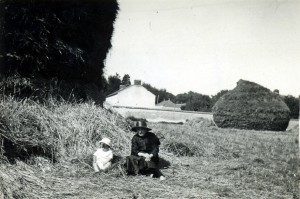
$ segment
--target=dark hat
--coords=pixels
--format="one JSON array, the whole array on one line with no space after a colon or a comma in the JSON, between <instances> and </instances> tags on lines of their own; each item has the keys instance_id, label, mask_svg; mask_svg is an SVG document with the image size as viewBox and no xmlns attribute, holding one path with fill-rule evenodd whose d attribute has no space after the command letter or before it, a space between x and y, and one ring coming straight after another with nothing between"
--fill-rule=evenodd
<instances>
[{"instance_id":1,"label":"dark hat","mask_svg":"<svg viewBox=\"0 0 300 199\"><path fill-rule=\"evenodd\" d=\"M137 121L135 124L134 128L133 126L131 130L136 132L138 129L145 129L149 131L151 130L151 129L147 127L147 123L144 121Z\"/></svg>"}]
</instances>

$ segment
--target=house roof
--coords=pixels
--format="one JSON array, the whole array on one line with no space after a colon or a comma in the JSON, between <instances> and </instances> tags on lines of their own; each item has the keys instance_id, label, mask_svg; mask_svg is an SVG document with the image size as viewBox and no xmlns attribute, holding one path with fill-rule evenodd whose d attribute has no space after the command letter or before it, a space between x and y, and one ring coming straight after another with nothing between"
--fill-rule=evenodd
<instances>
[{"instance_id":1,"label":"house roof","mask_svg":"<svg viewBox=\"0 0 300 199\"><path fill-rule=\"evenodd\" d=\"M129 85L131 86L127 86L119 89L119 90L112 93L106 96L108 97L105 98L110 97L116 95L125 90L132 87L140 87L145 89L149 92L153 94L153 93L149 91L141 85Z\"/></svg>"},{"instance_id":2,"label":"house roof","mask_svg":"<svg viewBox=\"0 0 300 199\"><path fill-rule=\"evenodd\" d=\"M179 106L171 101L172 100L166 100L164 101L163 101L157 104L157 106L170 107L175 108L179 108L182 106Z\"/></svg>"},{"instance_id":3,"label":"house roof","mask_svg":"<svg viewBox=\"0 0 300 199\"><path fill-rule=\"evenodd\" d=\"M177 104L173 103L169 98L169 100L165 100L157 104L156 106L170 107L175 108L182 108L180 107L187 105L185 103L181 104Z\"/></svg>"},{"instance_id":4,"label":"house roof","mask_svg":"<svg viewBox=\"0 0 300 199\"><path fill-rule=\"evenodd\" d=\"M135 86L137 85L132 85L125 87L121 88L121 86L119 90L112 93L106 96L109 97L116 95L122 91L129 88L130 87Z\"/></svg>"}]
</instances>

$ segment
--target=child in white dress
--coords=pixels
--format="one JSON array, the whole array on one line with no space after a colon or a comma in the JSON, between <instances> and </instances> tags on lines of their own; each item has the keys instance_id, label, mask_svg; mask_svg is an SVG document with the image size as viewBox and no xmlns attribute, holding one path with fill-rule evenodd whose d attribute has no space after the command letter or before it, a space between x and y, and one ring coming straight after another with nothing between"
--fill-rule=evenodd
<instances>
[{"instance_id":1,"label":"child in white dress","mask_svg":"<svg viewBox=\"0 0 300 199\"><path fill-rule=\"evenodd\" d=\"M111 147L111 143L110 139L106 138L104 138L98 143L100 144L100 148L93 154L93 167L95 172L99 172L99 170L104 170L108 169L111 165L111 161L113 158L113 153Z\"/></svg>"}]
</instances>

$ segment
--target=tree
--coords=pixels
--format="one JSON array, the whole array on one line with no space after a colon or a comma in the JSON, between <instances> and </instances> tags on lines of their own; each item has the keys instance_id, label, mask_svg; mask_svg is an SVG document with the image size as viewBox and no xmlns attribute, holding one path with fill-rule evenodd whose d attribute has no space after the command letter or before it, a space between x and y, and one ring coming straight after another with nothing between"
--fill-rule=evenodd
<instances>
[{"instance_id":1,"label":"tree","mask_svg":"<svg viewBox=\"0 0 300 199\"><path fill-rule=\"evenodd\" d=\"M289 95L288 96L284 96L283 99L286 104L289 108L291 112L290 114L291 118L298 119L299 117L299 97L297 98L293 97L295 96Z\"/></svg>"},{"instance_id":2,"label":"tree","mask_svg":"<svg viewBox=\"0 0 300 199\"><path fill-rule=\"evenodd\" d=\"M191 92L180 94L179 93L176 97L176 102L179 103L183 103L187 104L183 107L182 108L183 110L196 111L200 111L207 112L211 111L212 104L212 100L211 99L208 95L203 95L195 92L189 91Z\"/></svg>"},{"instance_id":3,"label":"tree","mask_svg":"<svg viewBox=\"0 0 300 199\"><path fill-rule=\"evenodd\" d=\"M159 103L165 100L169 100L169 98L172 102L173 101L175 100L175 96L171 93L167 92L167 90L165 89L158 89L154 87L149 84L145 83L143 83L143 85L145 88L156 96L156 103Z\"/></svg>"},{"instance_id":4,"label":"tree","mask_svg":"<svg viewBox=\"0 0 300 199\"><path fill-rule=\"evenodd\" d=\"M187 93L182 93L184 94L180 94L176 95L176 99L175 97L176 103L187 103L188 99L189 101L190 95Z\"/></svg>"},{"instance_id":5,"label":"tree","mask_svg":"<svg viewBox=\"0 0 300 199\"><path fill-rule=\"evenodd\" d=\"M102 91L105 93L108 89L108 81L103 75L101 78Z\"/></svg>"},{"instance_id":6,"label":"tree","mask_svg":"<svg viewBox=\"0 0 300 199\"><path fill-rule=\"evenodd\" d=\"M122 80L121 84L127 86L131 85L130 76L127 74L125 74L122 79Z\"/></svg>"},{"instance_id":7,"label":"tree","mask_svg":"<svg viewBox=\"0 0 300 199\"><path fill-rule=\"evenodd\" d=\"M121 81L120 77L118 73L117 73L113 76L109 76L108 79L108 83L107 88L106 95L108 95L114 92L119 90L120 89Z\"/></svg>"}]
</instances>

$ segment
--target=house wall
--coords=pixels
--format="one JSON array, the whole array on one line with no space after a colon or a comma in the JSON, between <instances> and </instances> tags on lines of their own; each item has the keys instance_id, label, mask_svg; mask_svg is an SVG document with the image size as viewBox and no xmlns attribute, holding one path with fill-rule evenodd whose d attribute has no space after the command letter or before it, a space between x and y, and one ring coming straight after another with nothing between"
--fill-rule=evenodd
<instances>
[{"instance_id":1,"label":"house wall","mask_svg":"<svg viewBox=\"0 0 300 199\"><path fill-rule=\"evenodd\" d=\"M135 107L139 107L150 108L155 107L155 95L150 92L142 86L140 85L133 85L121 91L117 94L113 96L106 98L106 102L113 106L122 106Z\"/></svg>"}]
</instances>

